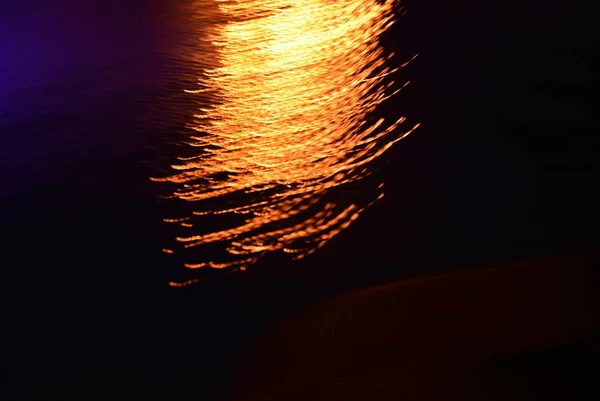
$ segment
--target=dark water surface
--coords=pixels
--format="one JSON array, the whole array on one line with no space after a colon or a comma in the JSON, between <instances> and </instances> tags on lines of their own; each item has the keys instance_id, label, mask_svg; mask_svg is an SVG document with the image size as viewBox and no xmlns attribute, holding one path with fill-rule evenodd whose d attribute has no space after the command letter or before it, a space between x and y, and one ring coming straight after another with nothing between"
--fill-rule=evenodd
<instances>
[{"instance_id":1,"label":"dark water surface","mask_svg":"<svg viewBox=\"0 0 600 401\"><path fill-rule=\"evenodd\" d=\"M393 77L399 85L411 80L410 86L372 112L392 122L405 115L407 128L421 122L420 128L368 165L372 174L357 185L334 189L332 202L367 204L377 196L378 184L385 182L385 196L318 251L297 262L275 251L240 275L207 271L201 275L213 279L184 289L169 288L168 282L198 278L198 272L182 268L188 261L163 253L182 232L163 222L163 218L189 212L187 204L161 198L177 189L148 179L169 176L176 157L190 155L182 140L199 108L206 107L212 99L183 92L198 87L199 76L215 62L216 51L206 39L220 19L216 2L143 0L86 3L62 0L0 6L0 219L3 319L7 335L2 347L2 371L25 371L42 378L50 372L83 375L107 362L122 373L142 370L168 390L187 385L199 393L219 390L239 350L267 324L293 308L340 291L409 276L599 247L596 183L598 170L597 70L593 24L576 5L550 5L532 0L518 9L494 2L487 4L407 1L408 12L382 36L381 43L384 54L396 53L382 68L399 66L418 53L419 57ZM577 29L556 30L569 22L576 22Z\"/></svg>"}]
</instances>

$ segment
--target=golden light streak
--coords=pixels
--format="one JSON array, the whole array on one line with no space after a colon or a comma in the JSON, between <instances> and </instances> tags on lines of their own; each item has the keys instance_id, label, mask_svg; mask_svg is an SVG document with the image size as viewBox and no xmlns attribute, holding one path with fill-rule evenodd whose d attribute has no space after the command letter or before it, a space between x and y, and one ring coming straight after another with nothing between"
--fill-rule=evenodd
<instances>
[{"instance_id":1,"label":"golden light streak","mask_svg":"<svg viewBox=\"0 0 600 401\"><path fill-rule=\"evenodd\" d=\"M244 268L265 253L279 250L299 258L311 253L351 224L368 205L355 204L353 199L336 202L324 199L331 189L359 180L369 174L368 165L416 127L401 132L397 129L406 119L388 122L383 119L373 121L372 116L377 106L402 88L394 90L393 73L377 39L395 21L393 1L359 0L257 0L239 1L217 0L221 16L215 20L210 40L217 50L218 56L213 66L200 75L199 88L186 90L189 95L212 99L210 103L197 111L191 127L195 133L184 141L197 150L197 156L179 157L171 176L153 179L178 185L172 197L192 203L197 207L188 216L164 220L194 231L175 237L182 250L210 244L223 244L228 254L223 260L203 260L185 265L191 268ZM203 229L202 218L221 216L223 228L212 230Z\"/></svg>"}]
</instances>

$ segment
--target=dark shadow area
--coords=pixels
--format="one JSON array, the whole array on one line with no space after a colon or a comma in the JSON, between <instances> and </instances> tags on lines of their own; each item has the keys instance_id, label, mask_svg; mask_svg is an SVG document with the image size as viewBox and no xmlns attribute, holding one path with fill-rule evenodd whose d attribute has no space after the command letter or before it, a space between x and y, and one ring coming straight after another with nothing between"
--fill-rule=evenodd
<instances>
[{"instance_id":1,"label":"dark shadow area","mask_svg":"<svg viewBox=\"0 0 600 401\"><path fill-rule=\"evenodd\" d=\"M572 399L587 399L583 389L572 387L578 384L594 392L595 363L591 363L597 355L597 344L599 329L597 291L599 282L597 269L599 254L592 254L534 260L399 281L339 295L292 314L270 329L250 347L243 360L230 399L240 401L265 399L314 400L344 399L361 400L464 400L533 399L556 390L556 396L570 392Z\"/></svg>"},{"instance_id":2,"label":"dark shadow area","mask_svg":"<svg viewBox=\"0 0 600 401\"><path fill-rule=\"evenodd\" d=\"M600 398L600 390L598 386L595 373L600 355L599 342L595 341L580 342L543 349L537 349L485 363L478 367L475 375L481 378L480 385L488 400L498 401L511 400L526 400L530 401L545 400L591 400Z\"/></svg>"}]
</instances>

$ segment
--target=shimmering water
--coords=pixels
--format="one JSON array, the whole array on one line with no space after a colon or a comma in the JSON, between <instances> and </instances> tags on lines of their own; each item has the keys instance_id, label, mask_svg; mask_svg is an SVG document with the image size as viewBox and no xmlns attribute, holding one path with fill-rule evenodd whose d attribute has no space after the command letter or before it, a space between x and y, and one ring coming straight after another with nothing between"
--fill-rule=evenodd
<instances>
[{"instance_id":1,"label":"shimmering water","mask_svg":"<svg viewBox=\"0 0 600 401\"><path fill-rule=\"evenodd\" d=\"M278 318L321 297L403 277L598 246L598 129L593 100L598 88L594 13L586 13L586 23L562 23L574 3L553 6L540 0L509 7L499 2L406 1L407 13L382 1L313 1L220 3L206 0L31 0L0 3L0 291L4 339L0 370L24 376L14 387L20 394L40 377L49 378L40 384L49 391L58 378L66 391L101 364L124 366L123 382L155 395L162 384L177 376L165 390L171 400L178 393L209 400L210 388L230 388L218 378L235 364L241 347ZM188 289L166 289L169 280L179 283L197 277L218 278ZM130 380L130 370L149 373L146 386ZM405 69L392 71L418 52L420 56ZM424 125L404 140L397 142L419 122ZM247 274L222 274L249 265ZM99 378L90 388L106 387L107 383ZM324 245L301 261L290 261ZM259 262L234 264L250 258Z\"/></svg>"},{"instance_id":2,"label":"shimmering water","mask_svg":"<svg viewBox=\"0 0 600 401\"><path fill-rule=\"evenodd\" d=\"M161 271L176 271L178 281L212 272L211 266L238 269L259 258L254 271L282 265L326 245L304 262L287 265L322 272L353 266L359 276L381 267L386 272L405 272L409 265L482 263L516 254L536 253L593 243L595 197L591 196L596 169L593 107L587 103L597 69L580 47L596 36L579 31L555 33L556 22L537 16L537 5L522 17L508 9L470 1L470 9L486 8L490 17L502 8L504 17L491 20L476 14L463 14L450 3L436 2L435 7L412 3L373 1L243 1L239 2L142 0L120 1L35 0L0 5L0 234L6 257L23 278L62 275L76 282L84 271L132 283ZM400 71L394 69L419 52L419 58ZM424 125L405 141L397 142L420 122ZM532 21L546 22L529 34ZM517 28L508 30L505 20L513 21ZM62 265L62 269L47 269L50 263Z\"/></svg>"},{"instance_id":3,"label":"shimmering water","mask_svg":"<svg viewBox=\"0 0 600 401\"><path fill-rule=\"evenodd\" d=\"M405 123L405 117L389 121L372 116L378 105L398 93L407 82L394 82L396 69L392 70L387 62L391 54L386 54L379 43L379 36L396 21L393 2L346 0L333 2L320 0L286 1L216 1L219 10L208 14L201 11L207 8L204 0L198 2L194 19L207 28L198 40L209 52L188 57L202 59L195 86L185 89L186 96L197 101L198 107L194 115L190 115L186 133L180 139L188 148L171 167L173 173L153 180L175 184L171 197L194 204L187 213L166 217L164 221L181 226L173 247L164 249L166 253L183 253L190 249L209 245L222 247L223 253L190 252L183 259L188 268L246 268L267 252L282 251L297 259L313 252L354 221L369 204L383 196L383 183L371 189L365 201L328 197L332 189L358 181L370 173L369 164L417 127ZM206 224L206 216L223 216Z\"/></svg>"}]
</instances>

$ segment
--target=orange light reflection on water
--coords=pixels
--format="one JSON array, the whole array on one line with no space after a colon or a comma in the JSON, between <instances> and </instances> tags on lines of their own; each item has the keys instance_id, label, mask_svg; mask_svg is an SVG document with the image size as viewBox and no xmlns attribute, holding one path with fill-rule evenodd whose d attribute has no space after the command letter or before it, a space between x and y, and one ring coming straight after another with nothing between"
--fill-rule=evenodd
<instances>
[{"instance_id":1,"label":"orange light reflection on water","mask_svg":"<svg viewBox=\"0 0 600 401\"><path fill-rule=\"evenodd\" d=\"M208 215L230 215L225 228L212 231L198 229L197 233L176 237L182 250L207 244L224 243L229 256L220 261L207 259L185 265L190 268L242 268L256 261L263 253L280 250L300 259L314 251L351 224L368 205L354 204L352 200L344 204L324 199L325 194L333 188L359 180L368 174L367 165L414 129L398 130L405 118L390 122L368 118L379 104L395 93L385 55L377 39L395 20L392 1L360 0L266 0L232 1L217 0L224 22L217 22L216 32L211 39L218 52L217 66L203 73L198 90L187 90L190 96L210 96L214 100L195 115L192 128L197 134L189 137L188 144L198 148L197 156L181 158L172 175L154 180L178 184L173 197L197 204L197 210L190 216L164 220L190 227L202 227L202 217ZM384 194L376 192L371 199L378 199Z\"/></svg>"}]
</instances>

